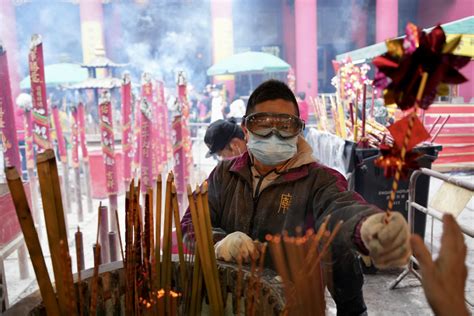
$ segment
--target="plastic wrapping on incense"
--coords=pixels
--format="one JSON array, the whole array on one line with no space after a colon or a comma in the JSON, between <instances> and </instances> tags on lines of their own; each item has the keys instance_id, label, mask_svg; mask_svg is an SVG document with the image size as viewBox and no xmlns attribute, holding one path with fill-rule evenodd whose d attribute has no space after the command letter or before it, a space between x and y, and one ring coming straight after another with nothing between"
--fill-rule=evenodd
<instances>
[{"instance_id":1,"label":"plastic wrapping on incense","mask_svg":"<svg viewBox=\"0 0 474 316\"><path fill-rule=\"evenodd\" d=\"M186 174L185 176L186 182L189 178L189 174L191 166L193 165L192 156L190 132L188 124L189 118L190 108L188 99L187 94L187 85L186 78L184 72L181 72L178 76L178 98L180 105L182 115L183 129L183 146L185 151L187 164L186 169Z\"/></svg>"},{"instance_id":2,"label":"plastic wrapping on incense","mask_svg":"<svg viewBox=\"0 0 474 316\"><path fill-rule=\"evenodd\" d=\"M134 154L132 170L133 177L137 176L137 178L139 174L137 174L138 170L140 166L141 148L141 140L140 123L141 119L140 102L137 97L137 99L134 105L134 128L133 132L134 136L134 149Z\"/></svg>"},{"instance_id":3,"label":"plastic wrapping on incense","mask_svg":"<svg viewBox=\"0 0 474 316\"><path fill-rule=\"evenodd\" d=\"M73 168L79 168L79 134L78 119L79 121L78 114L78 110L77 108L73 108L71 112L72 114L73 119L73 123L71 127L71 133L72 155L72 164Z\"/></svg>"},{"instance_id":4,"label":"plastic wrapping on incense","mask_svg":"<svg viewBox=\"0 0 474 316\"><path fill-rule=\"evenodd\" d=\"M67 162L67 154L65 141L61 124L59 114L59 110L57 106L53 106L52 109L53 120L55 129L58 147L59 154L60 158L63 163Z\"/></svg>"},{"instance_id":5,"label":"plastic wrapping on incense","mask_svg":"<svg viewBox=\"0 0 474 316\"><path fill-rule=\"evenodd\" d=\"M3 146L5 165L7 167L14 166L21 174L21 164L19 154L18 143L17 139L13 105L8 68L6 52L0 42L0 112L0 130Z\"/></svg>"},{"instance_id":6,"label":"plastic wrapping on incense","mask_svg":"<svg viewBox=\"0 0 474 316\"><path fill-rule=\"evenodd\" d=\"M31 109L26 109L25 107L24 111L25 119L25 128L24 126L25 133L25 147L26 161L27 169L29 169L33 170L35 164L34 159L33 138L33 125Z\"/></svg>"},{"instance_id":7,"label":"plastic wrapping on incense","mask_svg":"<svg viewBox=\"0 0 474 316\"><path fill-rule=\"evenodd\" d=\"M181 194L186 191L185 183L188 183L189 175L190 158L188 157L190 149L190 138L189 131L187 128L186 119L189 109L187 105L186 84L184 76L181 73L178 79L178 101L180 104L181 114L174 117L172 124L173 133L174 137L173 142L173 154L175 162L174 167L174 171L176 179L176 184L177 192Z\"/></svg>"},{"instance_id":8,"label":"plastic wrapping on incense","mask_svg":"<svg viewBox=\"0 0 474 316\"><path fill-rule=\"evenodd\" d=\"M84 104L80 101L77 108L78 114L78 127L80 143L82 156L83 161L88 161L88 154L86 137L85 132L85 113Z\"/></svg>"},{"instance_id":9,"label":"plastic wrapping on incense","mask_svg":"<svg viewBox=\"0 0 474 316\"><path fill-rule=\"evenodd\" d=\"M146 192L148 188L153 186L152 165L153 153L152 142L153 136L152 132L153 122L153 108L152 110L153 86L148 73L144 73L142 77L142 87L141 94L142 98L140 104L140 114L141 146L141 152L140 175L142 186L141 185L142 192Z\"/></svg>"},{"instance_id":10,"label":"plastic wrapping on incense","mask_svg":"<svg viewBox=\"0 0 474 316\"><path fill-rule=\"evenodd\" d=\"M51 148L50 139L50 131L48 110L44 71L43 48L41 38L39 35L33 35L31 41L30 49L28 58L29 60L29 69L31 85L31 92L33 107L33 140L39 154L40 153L47 149Z\"/></svg>"},{"instance_id":11,"label":"plastic wrapping on incense","mask_svg":"<svg viewBox=\"0 0 474 316\"><path fill-rule=\"evenodd\" d=\"M132 166L133 152L132 148L133 140L133 132L131 126L132 121L131 102L131 84L130 77L128 74L124 74L121 88L122 108L122 140L123 162L123 176L126 187L130 181L132 177Z\"/></svg>"},{"instance_id":12,"label":"plastic wrapping on incense","mask_svg":"<svg viewBox=\"0 0 474 316\"><path fill-rule=\"evenodd\" d=\"M158 161L157 168L157 173L161 174L162 173L168 159L168 146L169 130L168 123L167 108L166 103L164 97L164 87L163 82L157 81L155 85L156 103L155 111L156 125L155 123L157 135L156 136L156 160Z\"/></svg>"},{"instance_id":13,"label":"plastic wrapping on incense","mask_svg":"<svg viewBox=\"0 0 474 316\"><path fill-rule=\"evenodd\" d=\"M104 96L101 100L99 106L100 127L103 156L105 167L106 177L106 188L109 195L116 195L118 191L117 180L117 174L115 157L114 138L112 120L112 108L108 92L106 92Z\"/></svg>"}]
</instances>

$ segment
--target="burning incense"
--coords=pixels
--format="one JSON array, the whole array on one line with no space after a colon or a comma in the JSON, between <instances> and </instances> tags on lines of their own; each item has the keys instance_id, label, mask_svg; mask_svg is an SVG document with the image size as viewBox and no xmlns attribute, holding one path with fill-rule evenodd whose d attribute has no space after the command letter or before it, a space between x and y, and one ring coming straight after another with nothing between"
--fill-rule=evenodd
<instances>
[{"instance_id":1,"label":"burning incense","mask_svg":"<svg viewBox=\"0 0 474 316\"><path fill-rule=\"evenodd\" d=\"M173 181L172 186L172 203L174 219L175 226L176 232L176 236L178 248L178 252L180 265L181 287L183 289L186 287L187 281L186 265L184 257L183 236L181 229L179 209L176 188Z\"/></svg>"},{"instance_id":2,"label":"burning incense","mask_svg":"<svg viewBox=\"0 0 474 316\"><path fill-rule=\"evenodd\" d=\"M364 84L363 87L363 91L362 110L362 128L361 135L362 139L366 138L365 137L366 116L366 100L367 88L367 84Z\"/></svg>"},{"instance_id":3,"label":"burning incense","mask_svg":"<svg viewBox=\"0 0 474 316\"><path fill-rule=\"evenodd\" d=\"M165 197L165 212L164 223L163 246L163 268L161 272L161 277L162 287L165 291L165 298L166 312L169 313L170 312L169 297L169 292L171 288L171 250L172 216L172 206L171 187L173 179L173 174L169 173L167 179Z\"/></svg>"},{"instance_id":4,"label":"burning incense","mask_svg":"<svg viewBox=\"0 0 474 316\"><path fill-rule=\"evenodd\" d=\"M442 117L441 114L440 117L439 115L433 123L429 131L428 130L428 134L432 135L431 134L432 132L439 121Z\"/></svg>"},{"instance_id":5,"label":"burning incense","mask_svg":"<svg viewBox=\"0 0 474 316\"><path fill-rule=\"evenodd\" d=\"M155 206L156 211L155 218L156 222L155 227L156 227L155 246L155 269L154 288L158 290L161 284L160 280L161 272L161 224L162 202L162 181L161 174L159 174L156 186L156 208Z\"/></svg>"},{"instance_id":6,"label":"burning incense","mask_svg":"<svg viewBox=\"0 0 474 316\"><path fill-rule=\"evenodd\" d=\"M77 285L79 294L78 298L79 314L81 316L83 315L83 300L82 285L81 272L84 268L84 257L83 246L82 231L81 233L79 226L75 235L76 251L77 276Z\"/></svg>"},{"instance_id":7,"label":"burning incense","mask_svg":"<svg viewBox=\"0 0 474 316\"><path fill-rule=\"evenodd\" d=\"M370 117L374 118L374 114L375 100L375 88L372 84L371 89L372 87L371 92L371 97L372 95L371 102L371 106Z\"/></svg>"},{"instance_id":8,"label":"burning incense","mask_svg":"<svg viewBox=\"0 0 474 316\"><path fill-rule=\"evenodd\" d=\"M71 269L71 259L69 254L68 247L62 239L59 244L61 259L62 257L63 273L63 279L60 281L65 283L65 288L67 289L66 293L67 303L67 308L70 315L76 314L76 308L75 295L74 284Z\"/></svg>"},{"instance_id":9,"label":"burning incense","mask_svg":"<svg viewBox=\"0 0 474 316\"><path fill-rule=\"evenodd\" d=\"M448 115L441 125L440 127L433 137L432 136L431 143L433 143L438 136L441 131L444 127L447 122L450 118L450 115Z\"/></svg>"}]
</instances>

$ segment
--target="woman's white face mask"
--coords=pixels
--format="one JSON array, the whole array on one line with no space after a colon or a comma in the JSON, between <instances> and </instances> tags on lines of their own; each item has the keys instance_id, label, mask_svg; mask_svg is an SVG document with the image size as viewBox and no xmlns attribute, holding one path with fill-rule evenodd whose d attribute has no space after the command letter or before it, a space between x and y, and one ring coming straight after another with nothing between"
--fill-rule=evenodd
<instances>
[{"instance_id":1,"label":"woman's white face mask","mask_svg":"<svg viewBox=\"0 0 474 316\"><path fill-rule=\"evenodd\" d=\"M266 138L260 137L249 131L248 136L247 148L258 161L265 165L272 166L278 165L292 158L297 153L297 136L287 139L282 139L275 135Z\"/></svg>"}]
</instances>

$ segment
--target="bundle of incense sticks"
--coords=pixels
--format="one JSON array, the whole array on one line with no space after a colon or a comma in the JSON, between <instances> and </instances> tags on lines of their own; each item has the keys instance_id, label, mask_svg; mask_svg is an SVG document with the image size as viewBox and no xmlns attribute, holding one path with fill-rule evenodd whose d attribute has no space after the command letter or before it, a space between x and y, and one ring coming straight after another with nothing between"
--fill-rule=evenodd
<instances>
[{"instance_id":1,"label":"bundle of incense sticks","mask_svg":"<svg viewBox=\"0 0 474 316\"><path fill-rule=\"evenodd\" d=\"M284 292L286 300L286 312L290 315L325 315L325 310L324 289L325 285L323 281L320 263L322 258L326 255L334 238L340 229L342 222L338 222L331 233L327 229L329 217L327 217L316 234L310 229L303 236L301 230L297 230L296 237L290 237L286 232L281 235L267 235L266 238L275 267L284 285Z\"/></svg>"},{"instance_id":2,"label":"bundle of incense sticks","mask_svg":"<svg viewBox=\"0 0 474 316\"><path fill-rule=\"evenodd\" d=\"M224 303L220 285L219 277L217 269L217 263L214 250L214 244L212 235L211 224L208 201L208 190L206 181L201 187L197 186L194 195L190 185L187 186L187 192L189 201L189 205L194 229L194 236L197 246L195 262L199 261L200 266L209 299L210 309L212 315L223 315L224 311ZM191 291L191 301L199 306L201 298L197 296L197 292ZM199 273L193 276L193 288L199 288ZM192 310L200 313L200 310L195 306L191 306Z\"/></svg>"},{"instance_id":3,"label":"bundle of incense sticks","mask_svg":"<svg viewBox=\"0 0 474 316\"><path fill-rule=\"evenodd\" d=\"M54 150L48 149L37 155L37 168L46 226L56 288L56 296L49 277L42 251L23 187L18 172L13 168L7 168L6 174L10 191L12 195L16 210L35 271L37 279L47 313L53 315L77 314L72 273L71 262L68 245L67 225L62 203L60 183Z\"/></svg>"},{"instance_id":4,"label":"bundle of incense sticks","mask_svg":"<svg viewBox=\"0 0 474 316\"><path fill-rule=\"evenodd\" d=\"M129 189L126 193L125 206L125 239L124 262L126 290L125 297L125 308L126 314L161 315L176 315L179 310L180 302L188 285L186 264L180 223L179 208L173 173L170 172L164 184L160 175L157 180L155 193L153 188L146 188L144 199L144 209L140 203L140 181L135 187L135 179L131 181ZM178 278L173 278L172 251L172 241L173 221L175 228L178 246L179 263ZM120 225L118 232L120 236ZM163 189L165 193L162 197Z\"/></svg>"}]
</instances>

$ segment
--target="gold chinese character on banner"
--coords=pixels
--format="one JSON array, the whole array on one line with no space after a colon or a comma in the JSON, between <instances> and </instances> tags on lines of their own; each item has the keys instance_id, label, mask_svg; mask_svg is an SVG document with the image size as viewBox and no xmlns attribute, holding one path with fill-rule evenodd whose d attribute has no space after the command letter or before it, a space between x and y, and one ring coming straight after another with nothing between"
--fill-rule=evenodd
<instances>
[{"instance_id":1,"label":"gold chinese character on banner","mask_svg":"<svg viewBox=\"0 0 474 316\"><path fill-rule=\"evenodd\" d=\"M285 194L283 194L281 195L280 204L278 212L278 213L282 212L280 213L286 214L291 204L292 199L292 195L289 193Z\"/></svg>"}]
</instances>

